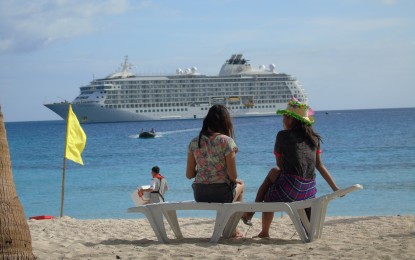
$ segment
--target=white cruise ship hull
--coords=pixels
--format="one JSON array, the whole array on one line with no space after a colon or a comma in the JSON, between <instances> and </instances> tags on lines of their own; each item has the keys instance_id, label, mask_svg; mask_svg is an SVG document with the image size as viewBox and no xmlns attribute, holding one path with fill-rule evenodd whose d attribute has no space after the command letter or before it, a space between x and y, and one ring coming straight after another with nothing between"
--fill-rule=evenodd
<instances>
[{"instance_id":1,"label":"white cruise ship hull","mask_svg":"<svg viewBox=\"0 0 415 260\"><path fill-rule=\"evenodd\" d=\"M189 108L187 112L155 113L137 114L133 111L127 109L123 110L106 109L101 107L100 105L94 105L72 104L72 108L78 119L82 123L94 123L117 122L145 121L158 120L192 119L200 119L205 117L208 111L206 110L201 111L200 108ZM263 116L275 115L277 109L284 109L287 104L279 104L279 107L251 109L248 111L244 111L244 109L228 109L232 117L240 117ZM66 120L68 111L69 102L63 102L61 103L46 104L46 106L61 117Z\"/></svg>"}]
</instances>

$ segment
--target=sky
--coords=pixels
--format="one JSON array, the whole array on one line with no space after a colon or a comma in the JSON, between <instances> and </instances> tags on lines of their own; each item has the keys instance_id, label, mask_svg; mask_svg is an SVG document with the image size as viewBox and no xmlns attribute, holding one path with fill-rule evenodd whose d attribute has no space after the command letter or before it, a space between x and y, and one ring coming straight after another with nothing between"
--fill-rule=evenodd
<instances>
[{"instance_id":1,"label":"sky","mask_svg":"<svg viewBox=\"0 0 415 260\"><path fill-rule=\"evenodd\" d=\"M65 100L72 101L79 93L79 87L86 85L95 78L102 78L116 71L127 54L130 62L134 64L133 73L143 75L174 74L177 68L197 67L200 73L208 75L217 75L225 60L235 53L242 53L255 69L261 65L276 64L277 71L289 74L297 78L308 94L310 106L316 111L361 109L415 107L415 1L411 0L222 0L173 0L169 1L155 0L0 0L0 103L5 122L53 120L62 119L42 104Z\"/></svg>"}]
</instances>

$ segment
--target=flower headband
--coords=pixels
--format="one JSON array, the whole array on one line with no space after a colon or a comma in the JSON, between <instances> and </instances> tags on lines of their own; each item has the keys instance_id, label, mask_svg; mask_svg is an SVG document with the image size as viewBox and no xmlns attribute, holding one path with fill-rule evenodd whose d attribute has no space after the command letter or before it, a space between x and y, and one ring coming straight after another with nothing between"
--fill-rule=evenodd
<instances>
[{"instance_id":1,"label":"flower headband","mask_svg":"<svg viewBox=\"0 0 415 260\"><path fill-rule=\"evenodd\" d=\"M314 123L314 118L311 116L314 115L314 112L307 104L299 102L296 98L292 98L287 105L287 108L284 110L277 110L277 114L280 115L285 115L290 116L310 126Z\"/></svg>"}]
</instances>

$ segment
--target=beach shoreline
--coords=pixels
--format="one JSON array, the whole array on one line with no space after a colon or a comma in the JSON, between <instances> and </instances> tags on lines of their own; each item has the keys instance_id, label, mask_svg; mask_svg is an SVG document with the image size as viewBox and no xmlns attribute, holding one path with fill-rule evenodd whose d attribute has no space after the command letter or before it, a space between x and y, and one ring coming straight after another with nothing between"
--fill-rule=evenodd
<instances>
[{"instance_id":1,"label":"beach shoreline","mask_svg":"<svg viewBox=\"0 0 415 260\"><path fill-rule=\"evenodd\" d=\"M209 242L214 227L214 219L204 218L178 218L184 237L183 239L175 239L172 231L167 227L167 233L172 242L167 244L159 243L146 218L118 219L105 219L83 220L67 217L51 220L28 220L32 238L33 252L38 259L170 259L196 258L211 259L245 259L250 258L263 259L267 258L290 259L385 259L415 259L415 215L348 217L326 217L322 238L311 243L302 243L291 222L287 216L279 217L277 213L270 230L271 238L266 239L252 238L260 232L261 224L259 213L253 220L253 227L249 227L240 222L239 227L246 237L239 239L220 239L218 244L213 244Z\"/></svg>"}]
</instances>

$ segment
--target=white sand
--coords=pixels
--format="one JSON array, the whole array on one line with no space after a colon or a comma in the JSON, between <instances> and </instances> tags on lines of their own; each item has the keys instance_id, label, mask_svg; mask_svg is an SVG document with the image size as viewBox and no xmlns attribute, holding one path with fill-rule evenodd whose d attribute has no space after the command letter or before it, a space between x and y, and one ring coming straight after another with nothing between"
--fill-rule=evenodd
<instances>
[{"instance_id":1,"label":"white sand","mask_svg":"<svg viewBox=\"0 0 415 260\"><path fill-rule=\"evenodd\" d=\"M271 239L251 238L259 233L261 224L259 217L253 220L254 227L249 228L240 222L239 228L247 235L245 239L220 239L218 244L209 243L214 223L214 219L179 219L185 239L174 240L173 232L168 228L168 236L173 239L171 243L165 244L158 242L146 219L127 219L80 220L67 217L54 220L30 220L29 224L31 232L34 255L40 259L178 259L189 258L214 259L245 259L249 258L260 259L377 259L415 259L415 216L373 217L327 217L322 238L311 243L302 243L288 217L279 217L275 216L271 229Z\"/></svg>"}]
</instances>

